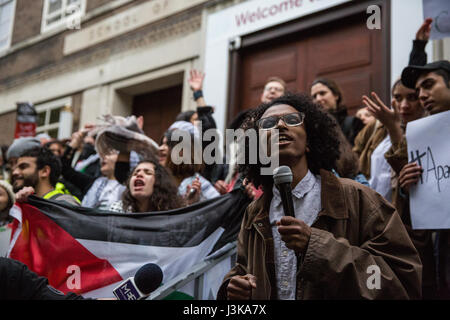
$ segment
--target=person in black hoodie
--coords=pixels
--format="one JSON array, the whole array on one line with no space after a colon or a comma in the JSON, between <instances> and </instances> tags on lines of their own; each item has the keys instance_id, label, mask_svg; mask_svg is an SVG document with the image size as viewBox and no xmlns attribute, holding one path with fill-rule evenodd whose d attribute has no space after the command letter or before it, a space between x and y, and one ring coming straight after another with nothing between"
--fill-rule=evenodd
<instances>
[{"instance_id":1,"label":"person in black hoodie","mask_svg":"<svg viewBox=\"0 0 450 320\"><path fill-rule=\"evenodd\" d=\"M202 137L207 130L212 129L217 129L216 123L213 117L214 107L207 105L203 96L203 83L205 76L201 71L194 69L190 71L189 85L193 93L193 99L196 101L197 107L195 112L191 111L181 113L177 119L191 122L195 125L201 122L201 133ZM215 164L206 164L202 172L202 176L208 180L214 185L218 180L225 180L228 173L228 165L224 163L222 164ZM202 148L203 150L209 145L210 141L203 141ZM216 154L212 154L213 158Z\"/></svg>"}]
</instances>

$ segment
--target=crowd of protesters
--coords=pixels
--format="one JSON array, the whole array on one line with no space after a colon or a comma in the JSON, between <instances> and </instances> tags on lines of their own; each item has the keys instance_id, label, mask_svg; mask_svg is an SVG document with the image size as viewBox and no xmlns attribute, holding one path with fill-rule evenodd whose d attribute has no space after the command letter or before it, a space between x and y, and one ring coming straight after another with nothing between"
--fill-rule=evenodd
<instances>
[{"instance_id":1,"label":"crowd of protesters","mask_svg":"<svg viewBox=\"0 0 450 320\"><path fill-rule=\"evenodd\" d=\"M309 93L292 93L282 78L274 77L268 79L260 98L261 105L249 108L237 115L227 128L262 131L280 130L280 165L288 165L293 173L293 192L295 217L286 217L281 206L280 195L271 177L260 175L261 164L237 163L235 155L245 151L240 144L232 142L230 162L223 164L196 164L195 147L190 155L173 152L178 141L172 137L177 130L187 132L193 143L208 129L216 129L213 107L207 105L202 92L205 75L197 70L192 70L189 81L197 107L196 111L181 112L157 143L144 135L142 117L111 117L109 123L121 129L113 133L130 138L105 148L108 141L96 125L87 125L65 142L52 139L20 138L0 151L0 219L4 225L12 220L7 213L16 201L25 201L32 194L42 198L105 211L125 213L163 211L179 208L220 196L238 188L253 200L245 212L238 240L238 253L236 265L226 276L218 293L218 299L333 299L340 298L425 299L450 298L450 263L448 230L414 230L411 225L408 189L420 178L422 168L416 163L408 163L405 129L409 122L450 110L450 62L440 61L427 64L425 49L429 36L432 20L427 18L417 33L409 63L392 87L392 101L382 101L376 92L361 93L361 107L355 116L348 115L343 92L333 79L319 78L311 82ZM382 282L382 289L372 290L366 286L367 266L379 266ZM177 158L186 157L192 161L180 164ZM152 152L141 152L146 148Z\"/></svg>"}]
</instances>

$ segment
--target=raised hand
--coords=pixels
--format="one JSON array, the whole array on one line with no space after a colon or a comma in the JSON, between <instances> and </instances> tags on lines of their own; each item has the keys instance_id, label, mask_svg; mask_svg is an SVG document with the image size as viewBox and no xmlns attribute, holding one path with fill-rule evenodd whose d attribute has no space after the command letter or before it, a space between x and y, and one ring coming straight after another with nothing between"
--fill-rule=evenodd
<instances>
[{"instance_id":1,"label":"raised hand","mask_svg":"<svg viewBox=\"0 0 450 320\"><path fill-rule=\"evenodd\" d=\"M368 111L373 114L375 118L376 118L387 127L391 127L398 124L399 125L401 120L399 114L395 101L391 101L392 105L392 109L386 106L375 92L371 92L372 99L365 95L362 98L362 103L366 106Z\"/></svg>"},{"instance_id":2,"label":"raised hand","mask_svg":"<svg viewBox=\"0 0 450 320\"><path fill-rule=\"evenodd\" d=\"M28 201L28 197L33 194L35 193L35 191L33 187L24 187L16 193L15 197L17 202L24 203Z\"/></svg>"},{"instance_id":3,"label":"raised hand","mask_svg":"<svg viewBox=\"0 0 450 320\"><path fill-rule=\"evenodd\" d=\"M218 180L214 185L215 189L222 195L227 193L227 184L222 180Z\"/></svg>"},{"instance_id":4,"label":"raised hand","mask_svg":"<svg viewBox=\"0 0 450 320\"><path fill-rule=\"evenodd\" d=\"M421 40L428 41L430 36L431 28L431 24L433 20L432 18L427 18L418 30L416 34L416 40Z\"/></svg>"},{"instance_id":5,"label":"raised hand","mask_svg":"<svg viewBox=\"0 0 450 320\"><path fill-rule=\"evenodd\" d=\"M198 177L192 182L192 184L187 186L186 191L185 197L184 197L188 205L190 205L199 201L200 200L201 190L201 183Z\"/></svg>"},{"instance_id":6,"label":"raised hand","mask_svg":"<svg viewBox=\"0 0 450 320\"><path fill-rule=\"evenodd\" d=\"M84 137L86 136L86 132L82 130L81 130L73 133L71 137L71 142L70 140L69 146L74 149L77 149L82 145Z\"/></svg>"},{"instance_id":7,"label":"raised hand","mask_svg":"<svg viewBox=\"0 0 450 320\"><path fill-rule=\"evenodd\" d=\"M391 141L393 144L397 143L401 141L403 136L403 131L401 128L401 120L397 103L393 98L391 102L392 108L387 107L378 96L375 92L371 92L372 99L365 95L363 96L362 100L363 104L367 107L367 110L386 127L389 133Z\"/></svg>"},{"instance_id":8,"label":"raised hand","mask_svg":"<svg viewBox=\"0 0 450 320\"><path fill-rule=\"evenodd\" d=\"M203 83L205 76L202 72L195 69L194 69L190 71L190 77L188 81L189 84L191 89L193 92L198 91L203 89Z\"/></svg>"}]
</instances>

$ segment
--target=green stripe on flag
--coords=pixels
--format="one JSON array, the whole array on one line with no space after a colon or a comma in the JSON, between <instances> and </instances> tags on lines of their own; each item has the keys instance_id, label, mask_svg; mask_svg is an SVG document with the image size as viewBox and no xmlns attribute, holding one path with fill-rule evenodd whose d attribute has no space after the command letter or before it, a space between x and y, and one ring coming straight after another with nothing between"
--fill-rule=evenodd
<instances>
[{"instance_id":1,"label":"green stripe on flag","mask_svg":"<svg viewBox=\"0 0 450 320\"><path fill-rule=\"evenodd\" d=\"M162 300L194 300L194 297L187 294L183 292L179 291L176 291L170 294Z\"/></svg>"}]
</instances>

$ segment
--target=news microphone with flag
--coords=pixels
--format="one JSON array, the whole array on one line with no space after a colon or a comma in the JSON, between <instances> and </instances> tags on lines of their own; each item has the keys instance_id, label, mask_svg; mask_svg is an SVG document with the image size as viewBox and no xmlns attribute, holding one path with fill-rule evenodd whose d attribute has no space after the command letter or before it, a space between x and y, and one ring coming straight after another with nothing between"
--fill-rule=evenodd
<instances>
[{"instance_id":1,"label":"news microphone with flag","mask_svg":"<svg viewBox=\"0 0 450 320\"><path fill-rule=\"evenodd\" d=\"M290 216L295 217L292 195L291 185L293 180L292 170L287 166L280 166L274 170L273 177L274 183L279 191L282 202L283 208L286 216Z\"/></svg>"},{"instance_id":2,"label":"news microphone with flag","mask_svg":"<svg viewBox=\"0 0 450 320\"><path fill-rule=\"evenodd\" d=\"M147 298L150 294L152 292L159 287L162 282L163 278L163 273L161 269L157 264L149 263L141 267L136 273L135 277L131 277L124 281L117 287L112 291L118 300L139 300Z\"/></svg>"}]
</instances>

